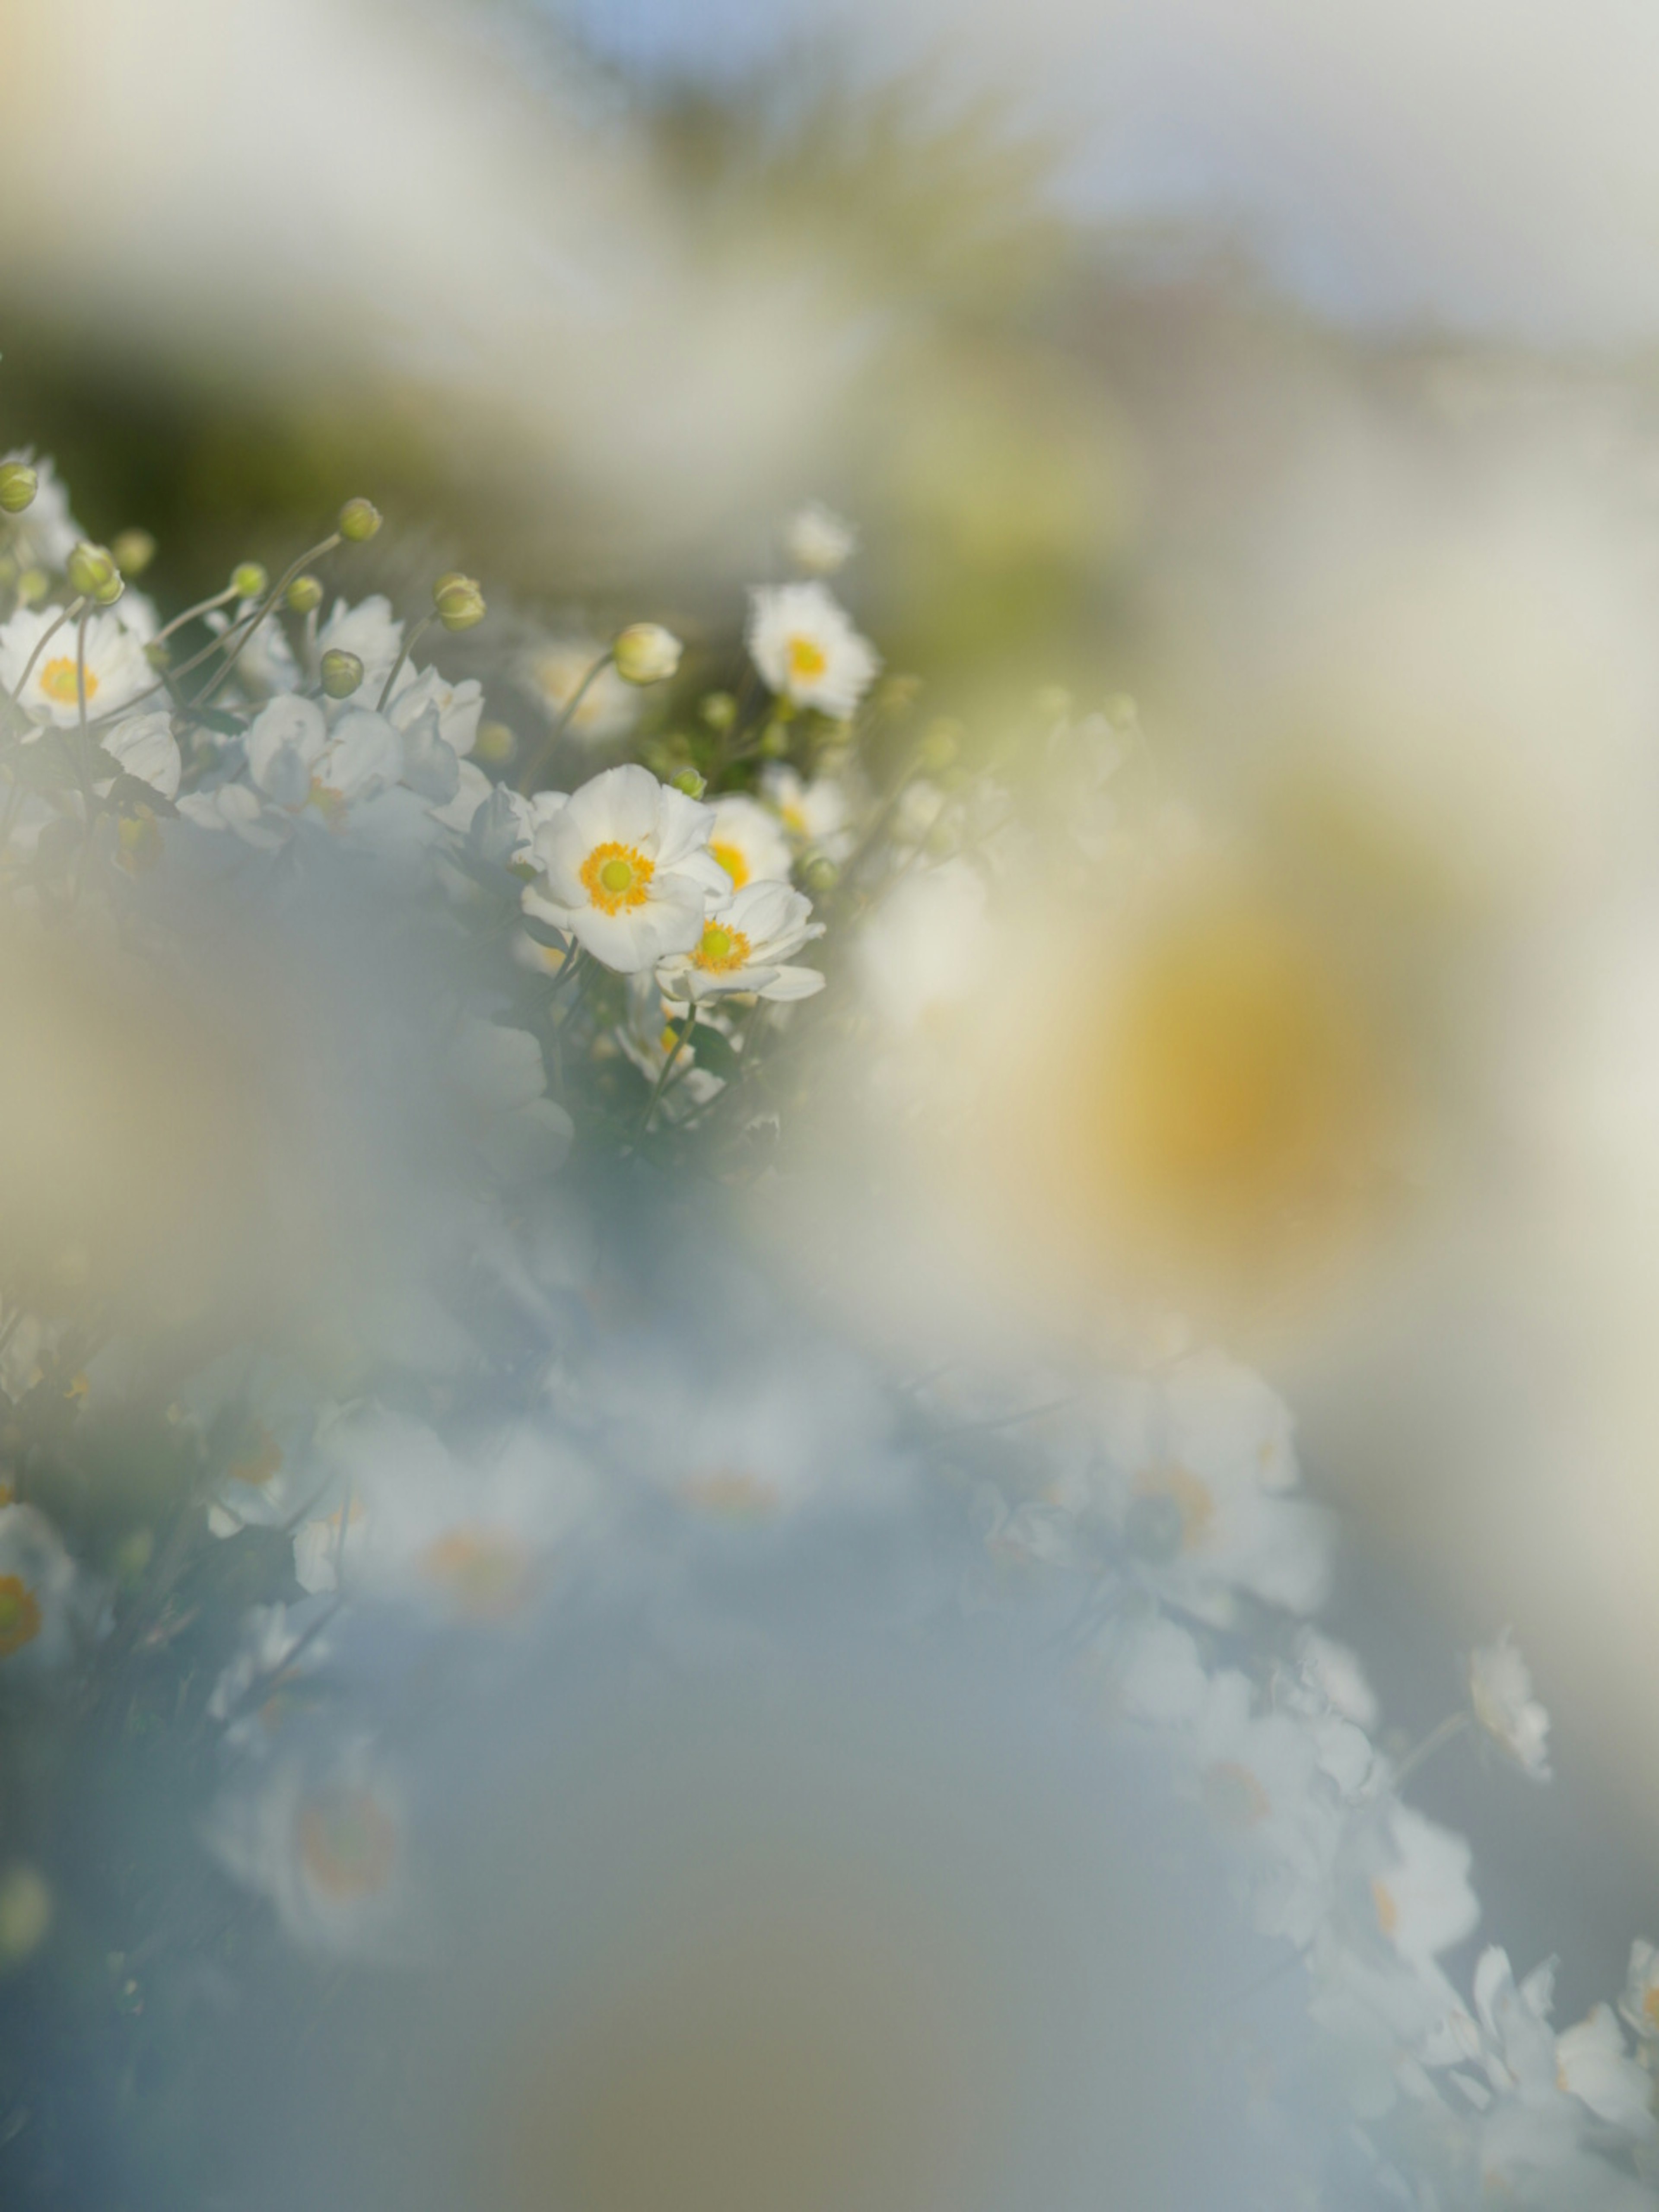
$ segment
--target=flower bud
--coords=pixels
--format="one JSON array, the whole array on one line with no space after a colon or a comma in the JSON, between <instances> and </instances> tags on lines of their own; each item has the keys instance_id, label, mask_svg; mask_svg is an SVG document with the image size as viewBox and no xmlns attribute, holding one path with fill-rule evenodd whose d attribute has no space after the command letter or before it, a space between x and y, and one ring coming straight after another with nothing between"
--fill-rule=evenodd
<instances>
[{"instance_id":1,"label":"flower bud","mask_svg":"<svg viewBox=\"0 0 1659 2212\"><path fill-rule=\"evenodd\" d=\"M476 580L459 572L447 572L434 586L434 602L441 622L450 631L462 631L473 627L483 618L486 610L481 588Z\"/></svg>"},{"instance_id":2,"label":"flower bud","mask_svg":"<svg viewBox=\"0 0 1659 2212\"><path fill-rule=\"evenodd\" d=\"M131 579L137 577L150 565L156 550L155 540L150 533L140 528L133 528L123 532L118 537L112 550L115 562L124 578Z\"/></svg>"},{"instance_id":3,"label":"flower bud","mask_svg":"<svg viewBox=\"0 0 1659 2212\"><path fill-rule=\"evenodd\" d=\"M643 687L671 678L678 668L683 649L680 640L659 623L641 623L625 626L614 641L613 655L617 673L627 682Z\"/></svg>"},{"instance_id":4,"label":"flower bud","mask_svg":"<svg viewBox=\"0 0 1659 2212\"><path fill-rule=\"evenodd\" d=\"M758 750L764 757L777 759L784 757L789 750L790 738L787 727L779 720L774 720L768 723L758 741Z\"/></svg>"},{"instance_id":5,"label":"flower bud","mask_svg":"<svg viewBox=\"0 0 1659 2212\"><path fill-rule=\"evenodd\" d=\"M490 765L501 765L511 760L516 749L517 741L515 733L509 726L499 721L491 720L481 723L477 730L473 750L475 757Z\"/></svg>"},{"instance_id":6,"label":"flower bud","mask_svg":"<svg viewBox=\"0 0 1659 2212\"><path fill-rule=\"evenodd\" d=\"M39 480L37 471L27 464L14 461L0 465L0 510L9 514L21 514L30 506L36 495Z\"/></svg>"},{"instance_id":7,"label":"flower bud","mask_svg":"<svg viewBox=\"0 0 1659 2212\"><path fill-rule=\"evenodd\" d=\"M817 896L824 896L835 889L840 879L840 868L826 854L815 853L807 858L802 868L802 877L808 889Z\"/></svg>"},{"instance_id":8,"label":"flower bud","mask_svg":"<svg viewBox=\"0 0 1659 2212\"><path fill-rule=\"evenodd\" d=\"M381 527L383 519L380 512L368 499L359 496L348 500L339 511L337 526L342 536L351 542L365 542L374 538Z\"/></svg>"},{"instance_id":9,"label":"flower bud","mask_svg":"<svg viewBox=\"0 0 1659 2212\"><path fill-rule=\"evenodd\" d=\"M937 775L950 768L958 755L963 726L950 718L939 717L930 722L921 738L918 757L921 766L929 775Z\"/></svg>"},{"instance_id":10,"label":"flower bud","mask_svg":"<svg viewBox=\"0 0 1659 2212\"><path fill-rule=\"evenodd\" d=\"M735 698L730 692L716 690L707 694L700 702L699 713L707 727L718 733L723 733L732 727L736 719L737 705Z\"/></svg>"},{"instance_id":11,"label":"flower bud","mask_svg":"<svg viewBox=\"0 0 1659 2212\"><path fill-rule=\"evenodd\" d=\"M118 596L120 581L119 570L108 550L83 540L72 548L66 564L66 575L76 593L106 604L105 595ZM109 593L112 584L117 587L113 593Z\"/></svg>"},{"instance_id":12,"label":"flower bud","mask_svg":"<svg viewBox=\"0 0 1659 2212\"><path fill-rule=\"evenodd\" d=\"M262 564L251 561L241 563L233 571L230 580L233 588L240 599L246 600L261 598L269 588L269 574Z\"/></svg>"},{"instance_id":13,"label":"flower bud","mask_svg":"<svg viewBox=\"0 0 1659 2212\"><path fill-rule=\"evenodd\" d=\"M364 676L364 664L359 656L344 649L331 648L321 654L320 679L323 691L330 699L339 700L349 697L361 687Z\"/></svg>"},{"instance_id":14,"label":"flower bud","mask_svg":"<svg viewBox=\"0 0 1659 2212\"><path fill-rule=\"evenodd\" d=\"M32 567L24 570L18 578L16 590L20 603L27 605L37 604L46 597L50 588L50 578L46 572L38 567Z\"/></svg>"},{"instance_id":15,"label":"flower bud","mask_svg":"<svg viewBox=\"0 0 1659 2212\"><path fill-rule=\"evenodd\" d=\"M688 766L676 772L670 780L672 787L693 800L701 799L707 787L706 780L696 768Z\"/></svg>"},{"instance_id":16,"label":"flower bud","mask_svg":"<svg viewBox=\"0 0 1659 2212\"><path fill-rule=\"evenodd\" d=\"M318 577L307 573L296 577L288 586L285 597L288 606L296 613L307 614L320 605L324 596L323 587Z\"/></svg>"}]
</instances>

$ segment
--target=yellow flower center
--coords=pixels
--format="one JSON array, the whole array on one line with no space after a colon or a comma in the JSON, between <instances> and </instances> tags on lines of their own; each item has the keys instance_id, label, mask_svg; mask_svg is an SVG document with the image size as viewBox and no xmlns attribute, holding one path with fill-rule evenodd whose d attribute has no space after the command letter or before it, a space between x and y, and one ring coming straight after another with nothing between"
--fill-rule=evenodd
<instances>
[{"instance_id":1,"label":"yellow flower center","mask_svg":"<svg viewBox=\"0 0 1659 2212\"><path fill-rule=\"evenodd\" d=\"M257 1425L245 1455L231 1464L228 1471L229 1478L252 1486L260 1486L269 1482L282 1468L283 1457L281 1447L264 1425Z\"/></svg>"},{"instance_id":2,"label":"yellow flower center","mask_svg":"<svg viewBox=\"0 0 1659 2212\"><path fill-rule=\"evenodd\" d=\"M38 680L43 694L56 704L76 705L80 696L76 659L67 655L55 657L46 662ZM89 703L99 690L99 679L89 667L83 671L85 697Z\"/></svg>"},{"instance_id":3,"label":"yellow flower center","mask_svg":"<svg viewBox=\"0 0 1659 2212\"><path fill-rule=\"evenodd\" d=\"M501 1620L520 1608L531 1594L530 1565L520 1547L511 1537L494 1531L459 1529L447 1533L427 1547L420 1560L423 1571L440 1585L459 1612L473 1620Z\"/></svg>"},{"instance_id":4,"label":"yellow flower center","mask_svg":"<svg viewBox=\"0 0 1659 2212\"><path fill-rule=\"evenodd\" d=\"M298 1835L301 1862L312 1881L330 1897L343 1902L369 1897L385 1887L396 1863L398 1838L394 1823L386 1810L368 1790L359 1787L342 1787L320 1794L304 1806L299 1819Z\"/></svg>"},{"instance_id":5,"label":"yellow flower center","mask_svg":"<svg viewBox=\"0 0 1659 2212\"><path fill-rule=\"evenodd\" d=\"M1205 1806L1218 1826L1233 1833L1243 1833L1256 1826L1271 1811L1271 1802L1258 1778L1243 1765L1231 1760L1212 1765L1203 1777L1202 1793Z\"/></svg>"},{"instance_id":6,"label":"yellow flower center","mask_svg":"<svg viewBox=\"0 0 1659 2212\"><path fill-rule=\"evenodd\" d=\"M714 841L709 847L712 855L725 871L731 879L734 889L741 889L750 879L750 870L744 855L738 847L729 842Z\"/></svg>"},{"instance_id":7,"label":"yellow flower center","mask_svg":"<svg viewBox=\"0 0 1659 2212\"><path fill-rule=\"evenodd\" d=\"M694 964L706 972L726 975L741 969L750 959L750 943L744 933L711 921L705 926L702 940L693 956Z\"/></svg>"},{"instance_id":8,"label":"yellow flower center","mask_svg":"<svg viewBox=\"0 0 1659 2212\"><path fill-rule=\"evenodd\" d=\"M0 1658L9 1656L33 1640L41 1627L41 1614L37 1598L27 1584L16 1575L0 1576Z\"/></svg>"},{"instance_id":9,"label":"yellow flower center","mask_svg":"<svg viewBox=\"0 0 1659 2212\"><path fill-rule=\"evenodd\" d=\"M1215 1514L1215 1501L1208 1487L1188 1469L1173 1463L1143 1475L1137 1484L1137 1494L1145 1497L1167 1497L1174 1502L1181 1514L1182 1552L1200 1549L1207 1540Z\"/></svg>"},{"instance_id":10,"label":"yellow flower center","mask_svg":"<svg viewBox=\"0 0 1659 2212\"><path fill-rule=\"evenodd\" d=\"M797 634L790 637L787 645L787 665L791 678L797 682L809 682L822 677L828 667L828 659L823 648L815 639Z\"/></svg>"},{"instance_id":11,"label":"yellow flower center","mask_svg":"<svg viewBox=\"0 0 1659 2212\"><path fill-rule=\"evenodd\" d=\"M755 1520L766 1517L776 1510L779 1501L776 1487L762 1477L737 1468L718 1468L690 1478L680 1486L683 1501L697 1510L734 1520Z\"/></svg>"},{"instance_id":12,"label":"yellow flower center","mask_svg":"<svg viewBox=\"0 0 1659 2212\"><path fill-rule=\"evenodd\" d=\"M593 906L609 915L644 904L654 872L653 863L634 847L612 841L594 847L584 862L579 873Z\"/></svg>"}]
</instances>

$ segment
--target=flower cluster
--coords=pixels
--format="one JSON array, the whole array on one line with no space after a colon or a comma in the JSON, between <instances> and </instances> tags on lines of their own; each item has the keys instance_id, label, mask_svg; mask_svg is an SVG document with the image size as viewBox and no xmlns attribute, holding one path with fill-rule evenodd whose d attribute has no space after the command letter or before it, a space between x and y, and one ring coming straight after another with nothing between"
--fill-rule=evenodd
<instances>
[{"instance_id":1,"label":"flower cluster","mask_svg":"<svg viewBox=\"0 0 1659 2212\"><path fill-rule=\"evenodd\" d=\"M743 638L687 648L662 624L631 622L606 641L572 623L495 658L480 586L450 573L415 620L374 591L330 599L313 569L360 560L380 520L363 500L275 583L255 562L167 621L78 530L49 464L14 455L0 557L0 1017L31 1024L0 1093L28 1172L0 1179L0 1729L86 1746L170 1744L169 1871L97 1886L46 1798L21 1826L34 1856L0 1878L0 1966L52 1946L55 1898L114 1966L112 2002L136 2021L167 1971L166 2018L229 2002L200 1966L203 1905L328 1960L419 1964L443 1948L427 1726L559 1692L556 1642L602 1622L651 1666L718 1682L783 1640L805 1560L857 1583L893 1641L1037 1654L1091 1744L1151 1747L1163 1783L1224 1856L1254 1933L1275 1948L1321 2056L1250 2073L1250 2094L1309 2203L1339 2203L1332 2160L1359 2156L1372 2203L1635 2206L1659 2188L1659 1953L1638 1942L1621 1999L1558 2030L1547 1966L1517 1979L1501 1949L1458 1964L1480 1919L1469 1846L1409 1802L1422 1759L1463 1734L1532 1781L1547 1778L1547 1717L1507 1635L1469 1657L1467 1705L1413 1753L1391 1743L1358 1657L1316 1625L1330 1594L1333 1527L1301 1485L1290 1411L1261 1377L1220 1354L995 1371L964 1354L915 1377L808 1317L709 1221L710 1191L760 1188L810 1070L852 1036L901 1123L918 1062L994 971L996 887L1035 842L1054 870L1097 881L1127 842L1115 795L1128 722L1047 712L1036 811L881 663L823 580L853 556L854 533L813 506L786 533L799 580L752 592ZM476 631L465 667L416 651Z\"/></svg>"}]
</instances>

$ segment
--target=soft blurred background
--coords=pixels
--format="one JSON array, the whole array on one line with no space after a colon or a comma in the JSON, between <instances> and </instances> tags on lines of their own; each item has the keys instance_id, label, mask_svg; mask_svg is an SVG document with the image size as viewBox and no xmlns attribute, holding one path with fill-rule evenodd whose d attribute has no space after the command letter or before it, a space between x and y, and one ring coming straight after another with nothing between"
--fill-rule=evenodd
<instances>
[{"instance_id":1,"label":"soft blurred background","mask_svg":"<svg viewBox=\"0 0 1659 2212\"><path fill-rule=\"evenodd\" d=\"M1563 1790L1515 1824L1427 1772L1424 1799L1478 1835L1495 1905L1571 1857L1577 1879L1540 1923L1600 1989L1647 1911L1659 1832L1649 1689L1659 1657L1659 143L1650 127L1659 22L1629 2L1125 0L1115 5L703 0L412 0L3 1L0 76L11 90L0 155L0 425L56 455L95 535L143 523L160 541L151 583L169 606L216 586L233 559L298 548L343 495L366 489L407 533L489 582L496 621L665 619L697 644L728 635L738 591L775 569L778 520L811 494L857 519L865 545L848 595L887 658L1016 789L1033 764L1044 686L1143 738L1170 866L1121 939L1072 931L1028 854L1018 939L975 962L976 1023L939 1027L934 1082L1041 1065L1042 1103L998 1085L942 1180L890 1129L824 1144L772 1225L829 1306L895 1329L915 1281L963 1280L963 1254L998 1254L996 1326L1086 1325L1127 1248L1173 1316L1259 1360L1297 1405L1311 1479L1353 1519L1347 1622L1404 1720L1430 1725L1456 1694L1445 1653L1511 1621L1558 1717Z\"/></svg>"}]
</instances>

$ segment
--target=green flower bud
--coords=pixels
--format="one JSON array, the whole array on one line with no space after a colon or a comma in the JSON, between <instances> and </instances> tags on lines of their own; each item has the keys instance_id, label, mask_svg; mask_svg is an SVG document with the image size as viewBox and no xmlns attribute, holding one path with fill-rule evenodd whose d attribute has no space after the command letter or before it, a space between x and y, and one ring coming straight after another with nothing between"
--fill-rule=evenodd
<instances>
[{"instance_id":1,"label":"green flower bud","mask_svg":"<svg viewBox=\"0 0 1659 2212\"><path fill-rule=\"evenodd\" d=\"M670 780L672 787L692 799L701 799L707 787L706 780L696 768L688 766L678 770Z\"/></svg>"},{"instance_id":2,"label":"green flower bud","mask_svg":"<svg viewBox=\"0 0 1659 2212\"><path fill-rule=\"evenodd\" d=\"M808 889L816 895L823 896L834 890L840 880L840 868L829 856L821 853L815 853L808 857L802 867L802 877Z\"/></svg>"},{"instance_id":3,"label":"green flower bud","mask_svg":"<svg viewBox=\"0 0 1659 2212\"><path fill-rule=\"evenodd\" d=\"M670 679L678 668L683 651L681 642L671 631L658 623L641 623L627 626L617 635L613 646L613 658L617 672L626 681L641 687Z\"/></svg>"},{"instance_id":4,"label":"green flower bud","mask_svg":"<svg viewBox=\"0 0 1659 2212\"><path fill-rule=\"evenodd\" d=\"M112 550L115 562L124 578L136 579L150 565L156 550L156 543L152 535L143 529L133 528L123 532L118 537Z\"/></svg>"},{"instance_id":5,"label":"green flower bud","mask_svg":"<svg viewBox=\"0 0 1659 2212\"><path fill-rule=\"evenodd\" d=\"M921 740L919 756L921 764L928 774L937 775L948 769L957 758L963 731L962 725L951 718L939 717L930 722Z\"/></svg>"},{"instance_id":6,"label":"green flower bud","mask_svg":"<svg viewBox=\"0 0 1659 2212\"><path fill-rule=\"evenodd\" d=\"M320 677L323 691L331 699L339 700L349 697L361 687L364 676L364 665L360 657L348 651L334 648L325 652L321 656Z\"/></svg>"},{"instance_id":7,"label":"green flower bud","mask_svg":"<svg viewBox=\"0 0 1659 2212\"><path fill-rule=\"evenodd\" d=\"M16 588L20 604L36 605L46 596L50 589L51 580L46 572L38 567L32 567L24 570L18 578Z\"/></svg>"},{"instance_id":8,"label":"green flower bud","mask_svg":"<svg viewBox=\"0 0 1659 2212\"><path fill-rule=\"evenodd\" d=\"M481 588L476 580L459 572L447 572L434 586L434 602L440 619L447 629L455 633L472 628L483 618L486 610Z\"/></svg>"},{"instance_id":9,"label":"green flower bud","mask_svg":"<svg viewBox=\"0 0 1659 2212\"><path fill-rule=\"evenodd\" d=\"M790 741L788 731L781 722L775 719L769 722L760 737L758 748L763 757L775 759L786 757L789 750Z\"/></svg>"},{"instance_id":10,"label":"green flower bud","mask_svg":"<svg viewBox=\"0 0 1659 2212\"><path fill-rule=\"evenodd\" d=\"M258 562L250 561L240 564L232 573L230 581L233 588L242 600L255 599L263 596L268 589L270 580L265 568Z\"/></svg>"},{"instance_id":11,"label":"green flower bud","mask_svg":"<svg viewBox=\"0 0 1659 2212\"><path fill-rule=\"evenodd\" d=\"M473 748L475 758L492 765L501 765L511 760L516 750L517 739L514 732L507 725L494 720L480 723Z\"/></svg>"},{"instance_id":12,"label":"green flower bud","mask_svg":"<svg viewBox=\"0 0 1659 2212\"><path fill-rule=\"evenodd\" d=\"M66 574L72 589L79 595L106 603L105 595L119 597L120 573L108 550L82 540L71 550L66 566ZM109 592L112 585L117 586L113 592Z\"/></svg>"},{"instance_id":13,"label":"green flower bud","mask_svg":"<svg viewBox=\"0 0 1659 2212\"><path fill-rule=\"evenodd\" d=\"M36 495L39 481L37 471L27 464L14 461L0 465L0 510L9 514L21 514L31 505Z\"/></svg>"},{"instance_id":14,"label":"green flower bud","mask_svg":"<svg viewBox=\"0 0 1659 2212\"><path fill-rule=\"evenodd\" d=\"M337 526L342 536L353 542L365 542L374 538L381 527L383 519L378 509L367 499L360 496L348 500L339 512Z\"/></svg>"},{"instance_id":15,"label":"green flower bud","mask_svg":"<svg viewBox=\"0 0 1659 2212\"><path fill-rule=\"evenodd\" d=\"M716 732L724 732L732 726L736 718L737 704L734 696L726 691L713 691L705 696L700 703L699 713L707 726Z\"/></svg>"},{"instance_id":16,"label":"green flower bud","mask_svg":"<svg viewBox=\"0 0 1659 2212\"><path fill-rule=\"evenodd\" d=\"M307 572L297 577L289 585L285 596L287 605L293 611L302 614L309 613L320 605L324 596L324 589L319 579Z\"/></svg>"}]
</instances>

